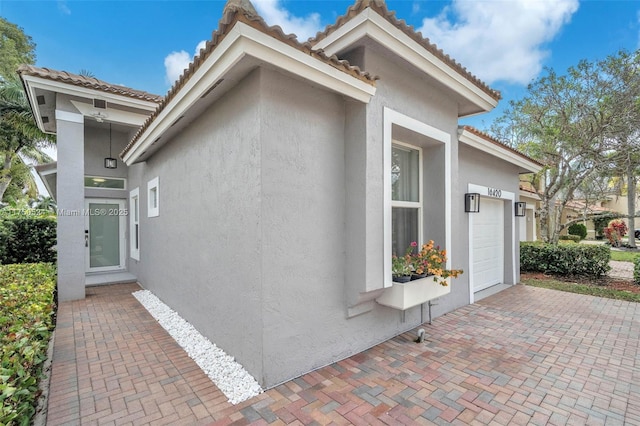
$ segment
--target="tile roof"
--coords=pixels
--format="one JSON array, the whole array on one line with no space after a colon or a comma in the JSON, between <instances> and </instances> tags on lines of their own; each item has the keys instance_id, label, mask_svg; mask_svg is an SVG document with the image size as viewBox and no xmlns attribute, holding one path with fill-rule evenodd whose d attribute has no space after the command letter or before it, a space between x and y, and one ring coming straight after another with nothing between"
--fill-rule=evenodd
<instances>
[{"instance_id":1,"label":"tile roof","mask_svg":"<svg viewBox=\"0 0 640 426\"><path fill-rule=\"evenodd\" d=\"M157 95L123 86L112 84L92 77L88 77L63 71L58 71L46 68L41 68L30 65L21 65L18 70L19 76L32 76L91 89L111 94L120 95L141 100L159 103L164 97Z\"/></svg>"},{"instance_id":2,"label":"tile roof","mask_svg":"<svg viewBox=\"0 0 640 426\"><path fill-rule=\"evenodd\" d=\"M446 54L434 44L430 42L428 38L423 37L421 33L416 31L413 26L407 25L404 20L400 20L395 17L395 12L388 9L384 0L357 0L356 3L348 8L346 13L338 18L335 24L328 25L324 31L320 32L314 37L310 38L309 42L313 45L324 39L344 25L361 12L367 8L370 8L390 23L396 27L427 50L490 96L496 100L500 100L501 96L500 92L491 88L448 55Z\"/></svg>"},{"instance_id":3,"label":"tile roof","mask_svg":"<svg viewBox=\"0 0 640 426\"><path fill-rule=\"evenodd\" d=\"M477 129L471 126L465 125L463 126L459 126L459 128L465 130L478 136L484 139L489 142L508 150L538 165L543 167L544 165L538 161L532 158L518 150L504 143L499 141L488 134Z\"/></svg>"},{"instance_id":4,"label":"tile roof","mask_svg":"<svg viewBox=\"0 0 640 426\"><path fill-rule=\"evenodd\" d=\"M280 26L269 26L256 11L249 0L229 0L225 6L222 17L219 22L218 29L212 33L212 37L184 71L180 77L174 84L156 110L145 122L119 156L124 157L163 110L180 91L231 30L237 22L242 22L277 40L325 63L345 73L373 86L378 78L343 60L334 55L330 57L323 52L314 50L312 45L308 42L302 43L298 41L296 34L286 34Z\"/></svg>"}]
</instances>

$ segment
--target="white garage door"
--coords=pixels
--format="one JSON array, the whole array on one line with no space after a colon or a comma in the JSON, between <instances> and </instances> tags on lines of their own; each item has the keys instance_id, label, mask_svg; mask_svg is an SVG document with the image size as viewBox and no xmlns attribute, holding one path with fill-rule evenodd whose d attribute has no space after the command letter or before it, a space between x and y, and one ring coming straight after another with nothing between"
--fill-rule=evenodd
<instances>
[{"instance_id":1,"label":"white garage door","mask_svg":"<svg viewBox=\"0 0 640 426\"><path fill-rule=\"evenodd\" d=\"M479 291L504 281L504 201L482 198L479 213L474 214L473 223L473 271L474 291Z\"/></svg>"}]
</instances>

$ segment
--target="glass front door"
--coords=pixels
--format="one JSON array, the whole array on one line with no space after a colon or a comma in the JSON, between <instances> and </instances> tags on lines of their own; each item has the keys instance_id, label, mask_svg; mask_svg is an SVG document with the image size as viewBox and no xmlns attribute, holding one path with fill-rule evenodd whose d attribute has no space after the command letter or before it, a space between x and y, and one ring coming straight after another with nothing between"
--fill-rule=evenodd
<instances>
[{"instance_id":1,"label":"glass front door","mask_svg":"<svg viewBox=\"0 0 640 426\"><path fill-rule=\"evenodd\" d=\"M124 200L105 200L87 199L85 205L85 216L86 220L85 235L86 259L86 271L95 272L125 269L125 217L126 213Z\"/></svg>"}]
</instances>

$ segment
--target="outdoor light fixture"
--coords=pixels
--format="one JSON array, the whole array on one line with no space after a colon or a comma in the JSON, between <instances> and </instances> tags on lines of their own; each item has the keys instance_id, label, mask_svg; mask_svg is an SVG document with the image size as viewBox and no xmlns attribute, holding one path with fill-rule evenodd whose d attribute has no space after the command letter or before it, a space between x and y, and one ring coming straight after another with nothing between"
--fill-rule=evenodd
<instances>
[{"instance_id":1,"label":"outdoor light fixture","mask_svg":"<svg viewBox=\"0 0 640 426\"><path fill-rule=\"evenodd\" d=\"M480 210L480 194L476 193L465 193L465 213L478 213Z\"/></svg>"},{"instance_id":2,"label":"outdoor light fixture","mask_svg":"<svg viewBox=\"0 0 640 426\"><path fill-rule=\"evenodd\" d=\"M109 157L105 158L104 161L104 167L108 169L116 169L117 167L117 161L116 159L111 157L112 143L112 135L111 122L109 125Z\"/></svg>"},{"instance_id":3,"label":"outdoor light fixture","mask_svg":"<svg viewBox=\"0 0 640 426\"><path fill-rule=\"evenodd\" d=\"M515 216L518 217L524 217L526 214L526 202L516 202L514 203L515 211Z\"/></svg>"}]
</instances>

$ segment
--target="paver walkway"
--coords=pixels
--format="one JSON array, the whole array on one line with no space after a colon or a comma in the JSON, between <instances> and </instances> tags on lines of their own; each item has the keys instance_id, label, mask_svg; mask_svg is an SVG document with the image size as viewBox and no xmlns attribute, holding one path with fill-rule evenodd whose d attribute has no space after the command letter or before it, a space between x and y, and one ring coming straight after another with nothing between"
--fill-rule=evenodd
<instances>
[{"instance_id":1,"label":"paver walkway","mask_svg":"<svg viewBox=\"0 0 640 426\"><path fill-rule=\"evenodd\" d=\"M640 304L604 299L519 285L434 320L433 326L425 325L429 339L423 344L414 343L415 331L394 338L367 351L283 384L237 406L232 405L130 294L138 286L120 285L89 289L87 300L62 303L59 308L51 382L48 424L238 424L530 424L640 424Z\"/></svg>"}]
</instances>

